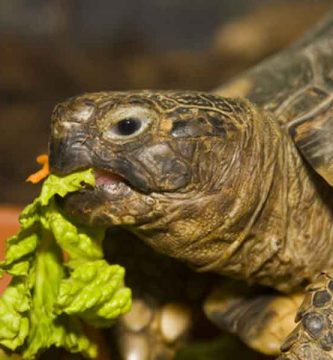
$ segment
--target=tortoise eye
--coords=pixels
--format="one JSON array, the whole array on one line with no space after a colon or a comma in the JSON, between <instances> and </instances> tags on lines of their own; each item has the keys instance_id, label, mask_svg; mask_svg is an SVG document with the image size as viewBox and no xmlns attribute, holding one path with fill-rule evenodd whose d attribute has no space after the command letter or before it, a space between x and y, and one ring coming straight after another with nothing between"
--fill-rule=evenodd
<instances>
[{"instance_id":1,"label":"tortoise eye","mask_svg":"<svg viewBox=\"0 0 333 360\"><path fill-rule=\"evenodd\" d=\"M121 136L129 136L134 134L140 130L143 124L141 120L137 118L125 118L114 125L110 130L112 132L116 135Z\"/></svg>"},{"instance_id":2,"label":"tortoise eye","mask_svg":"<svg viewBox=\"0 0 333 360\"><path fill-rule=\"evenodd\" d=\"M158 116L152 111L148 109L136 106L132 106L130 107L120 107L114 111L109 113L98 123L101 127L102 132L102 136L107 140L124 142L122 141L128 141L134 139L149 129L153 122Z\"/></svg>"},{"instance_id":3,"label":"tortoise eye","mask_svg":"<svg viewBox=\"0 0 333 360\"><path fill-rule=\"evenodd\" d=\"M144 118L141 119L137 117L127 117L122 119L109 128L106 133L107 138L114 140L125 140L130 139L137 136L143 132L148 126L151 120Z\"/></svg>"}]
</instances>

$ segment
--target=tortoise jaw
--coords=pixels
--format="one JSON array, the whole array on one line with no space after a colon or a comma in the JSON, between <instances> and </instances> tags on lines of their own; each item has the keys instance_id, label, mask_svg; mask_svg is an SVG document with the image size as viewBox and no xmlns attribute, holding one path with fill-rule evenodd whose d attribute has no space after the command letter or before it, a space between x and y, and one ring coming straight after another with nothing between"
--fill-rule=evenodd
<instances>
[{"instance_id":1,"label":"tortoise jaw","mask_svg":"<svg viewBox=\"0 0 333 360\"><path fill-rule=\"evenodd\" d=\"M138 221L138 217L143 216L151 211L151 206L146 204L145 197L146 195L132 187L128 180L110 170L98 169L94 168L95 180L95 186L91 187L66 195L60 202L62 207L67 214L79 223L84 224L88 223L93 225L110 227L114 226L133 225Z\"/></svg>"}]
</instances>

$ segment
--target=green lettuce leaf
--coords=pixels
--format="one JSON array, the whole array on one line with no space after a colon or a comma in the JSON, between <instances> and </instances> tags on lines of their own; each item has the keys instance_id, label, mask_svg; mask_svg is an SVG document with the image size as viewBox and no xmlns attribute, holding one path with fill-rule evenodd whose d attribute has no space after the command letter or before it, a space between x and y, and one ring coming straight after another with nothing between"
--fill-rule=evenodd
<instances>
[{"instance_id":1,"label":"green lettuce leaf","mask_svg":"<svg viewBox=\"0 0 333 360\"><path fill-rule=\"evenodd\" d=\"M77 315L92 325L100 327L110 326L113 320L130 309L130 290L123 287L124 269L118 265L109 266L104 259L98 261L90 262L83 264L75 269L72 273L71 277L63 281L60 287L59 295L57 301L58 311L73 315Z\"/></svg>"},{"instance_id":2,"label":"green lettuce leaf","mask_svg":"<svg viewBox=\"0 0 333 360\"><path fill-rule=\"evenodd\" d=\"M23 343L28 334L29 328L29 320L24 314L30 309L30 301L29 290L24 282L19 278L14 278L3 295L0 299L0 334L1 344L10 349L10 350L14 350Z\"/></svg>"},{"instance_id":3,"label":"green lettuce leaf","mask_svg":"<svg viewBox=\"0 0 333 360\"><path fill-rule=\"evenodd\" d=\"M116 317L128 311L131 305L131 291L124 286L124 269L118 265L110 265L104 260L101 244L104 237L105 229L86 226L78 226L67 219L55 202L54 195L64 196L69 193L81 190L86 185L94 186L95 182L92 170L86 170L61 177L50 175L44 182L40 196L24 209L20 216L21 229L18 234L8 239L6 243L6 258L0 264L0 274L6 272L12 276L11 282L0 299L0 344L9 349L20 353L24 359L33 359L43 351L52 346L63 347L72 352L80 352L88 358L97 357L97 348L84 333L82 321L102 327L111 325ZM64 262L63 251L67 253L70 261Z\"/></svg>"}]
</instances>

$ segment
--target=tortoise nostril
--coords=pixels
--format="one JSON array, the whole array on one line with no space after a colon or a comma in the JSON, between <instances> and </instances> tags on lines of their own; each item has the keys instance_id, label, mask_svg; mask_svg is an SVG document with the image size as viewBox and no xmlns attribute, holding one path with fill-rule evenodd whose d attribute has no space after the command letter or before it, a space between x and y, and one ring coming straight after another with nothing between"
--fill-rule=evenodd
<instances>
[{"instance_id":1,"label":"tortoise nostril","mask_svg":"<svg viewBox=\"0 0 333 360\"><path fill-rule=\"evenodd\" d=\"M72 121L66 121L68 120L64 121L58 121L53 124L52 129L52 136L58 138L64 135L65 134L72 132L78 132L82 127L82 125L80 123Z\"/></svg>"},{"instance_id":2,"label":"tortoise nostril","mask_svg":"<svg viewBox=\"0 0 333 360\"><path fill-rule=\"evenodd\" d=\"M69 101L58 104L55 108L52 115L52 125L56 130L56 128L67 127L71 124L82 125L88 123L93 116L95 112L96 107L95 107L94 103L86 101Z\"/></svg>"},{"instance_id":3,"label":"tortoise nostril","mask_svg":"<svg viewBox=\"0 0 333 360\"><path fill-rule=\"evenodd\" d=\"M81 103L74 103L72 109L71 114L71 118L75 121L81 123L85 123L90 120L93 115L95 111L95 106L91 103L83 102L79 102Z\"/></svg>"}]
</instances>

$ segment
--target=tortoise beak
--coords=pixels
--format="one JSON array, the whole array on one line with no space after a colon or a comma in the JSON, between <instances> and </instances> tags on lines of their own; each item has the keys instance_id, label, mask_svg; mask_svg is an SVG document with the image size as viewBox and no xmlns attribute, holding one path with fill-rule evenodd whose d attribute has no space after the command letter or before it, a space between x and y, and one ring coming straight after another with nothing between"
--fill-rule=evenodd
<instances>
[{"instance_id":1,"label":"tortoise beak","mask_svg":"<svg viewBox=\"0 0 333 360\"><path fill-rule=\"evenodd\" d=\"M124 181L136 189L142 192L147 193L151 192L150 186L132 164L124 159L111 159L107 161L102 161L95 153L92 149L92 145L88 141L84 141L83 136L77 133L70 137L59 138L51 137L49 144L49 160L51 172L60 175L66 175L79 170L90 168L94 168L98 176L105 182L114 182L115 178L118 180Z\"/></svg>"},{"instance_id":2,"label":"tortoise beak","mask_svg":"<svg viewBox=\"0 0 333 360\"><path fill-rule=\"evenodd\" d=\"M61 175L65 175L77 170L91 167L92 163L91 156L91 140L87 135L89 132L89 120L93 111L92 105L80 102L74 99L63 102L56 106L51 117L51 130L49 142L49 154L50 168L51 172Z\"/></svg>"},{"instance_id":3,"label":"tortoise beak","mask_svg":"<svg viewBox=\"0 0 333 360\"><path fill-rule=\"evenodd\" d=\"M61 175L65 175L78 170L86 168L92 167L91 151L89 149L85 143L84 145L83 137L79 133L74 136L72 136L61 138L55 138L51 136L49 144L49 154L50 168L51 172Z\"/></svg>"}]
</instances>

